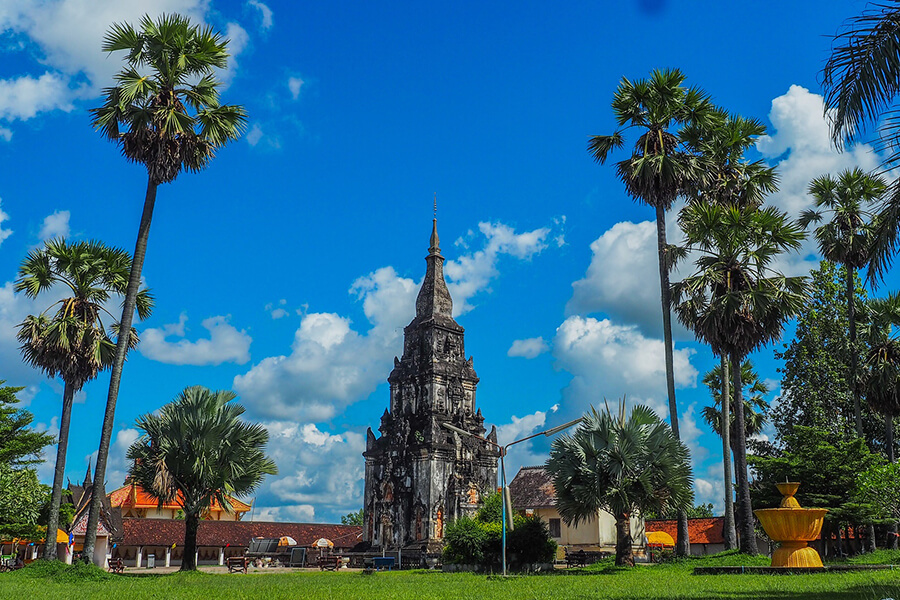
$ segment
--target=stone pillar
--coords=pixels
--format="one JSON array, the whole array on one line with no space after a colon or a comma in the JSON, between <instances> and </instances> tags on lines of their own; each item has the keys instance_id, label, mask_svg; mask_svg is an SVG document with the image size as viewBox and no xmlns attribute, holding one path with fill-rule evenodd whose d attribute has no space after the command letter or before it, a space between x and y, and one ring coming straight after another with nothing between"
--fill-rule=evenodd
<instances>
[{"instance_id":1,"label":"stone pillar","mask_svg":"<svg viewBox=\"0 0 900 600\"><path fill-rule=\"evenodd\" d=\"M225 548L220 546L219 551L218 559L218 563L219 567L224 565L224 560Z\"/></svg>"},{"instance_id":2,"label":"stone pillar","mask_svg":"<svg viewBox=\"0 0 900 600\"><path fill-rule=\"evenodd\" d=\"M140 568L142 563L143 547L139 546L137 550L137 552L135 562L135 566L136 568Z\"/></svg>"},{"instance_id":3,"label":"stone pillar","mask_svg":"<svg viewBox=\"0 0 900 600\"><path fill-rule=\"evenodd\" d=\"M170 567L171 563L171 550L172 550L171 546L167 546L166 548L165 559L165 567Z\"/></svg>"}]
</instances>

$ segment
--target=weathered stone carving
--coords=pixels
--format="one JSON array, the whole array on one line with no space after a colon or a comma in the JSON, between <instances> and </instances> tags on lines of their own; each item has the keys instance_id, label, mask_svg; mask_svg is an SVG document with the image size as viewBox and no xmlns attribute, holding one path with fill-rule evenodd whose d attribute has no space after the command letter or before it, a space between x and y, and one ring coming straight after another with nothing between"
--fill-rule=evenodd
<instances>
[{"instance_id":1,"label":"weathered stone carving","mask_svg":"<svg viewBox=\"0 0 900 600\"><path fill-rule=\"evenodd\" d=\"M490 444L451 432L440 425L445 422L483 437L486 432L483 415L475 408L477 379L471 358L465 360L464 329L452 318L452 301L443 276L441 257L435 221L428 255L426 275L416 301L416 316L404 330L404 349L388 379L391 390L389 405L381 419L377 439L370 427L367 432L364 506L365 518L364 541L381 548L414 548L436 551L440 548L445 522L476 511L484 495L496 488L497 450ZM488 438L496 443L496 430L493 426Z\"/></svg>"}]
</instances>

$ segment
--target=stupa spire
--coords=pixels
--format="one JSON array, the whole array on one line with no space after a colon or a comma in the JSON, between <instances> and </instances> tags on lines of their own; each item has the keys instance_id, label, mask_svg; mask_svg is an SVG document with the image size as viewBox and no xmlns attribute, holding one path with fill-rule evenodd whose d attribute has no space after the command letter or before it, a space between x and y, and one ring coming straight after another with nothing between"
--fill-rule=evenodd
<instances>
[{"instance_id":1,"label":"stupa spire","mask_svg":"<svg viewBox=\"0 0 900 600\"><path fill-rule=\"evenodd\" d=\"M426 258L427 266L426 273L416 301L416 320L422 321L436 315L452 319L452 300L444 278L442 266L445 258L440 254L439 239L437 230L436 207L436 195L435 197L435 214L430 238L429 253Z\"/></svg>"},{"instance_id":2,"label":"stupa spire","mask_svg":"<svg viewBox=\"0 0 900 600\"><path fill-rule=\"evenodd\" d=\"M83 485L84 488L90 487L92 485L91 474L91 462L89 459L89 464L88 464L86 473Z\"/></svg>"}]
</instances>

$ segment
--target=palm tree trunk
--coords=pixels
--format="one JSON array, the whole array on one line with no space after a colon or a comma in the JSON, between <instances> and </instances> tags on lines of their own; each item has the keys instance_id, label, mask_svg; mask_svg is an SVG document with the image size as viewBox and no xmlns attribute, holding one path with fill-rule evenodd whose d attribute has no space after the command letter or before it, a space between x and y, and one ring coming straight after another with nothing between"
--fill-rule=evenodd
<instances>
[{"instance_id":1,"label":"palm tree trunk","mask_svg":"<svg viewBox=\"0 0 900 600\"><path fill-rule=\"evenodd\" d=\"M893 415L885 415L885 422L886 452L889 461L893 464L896 460L894 448L894 436ZM887 528L887 548L895 551L898 547L897 523L890 523Z\"/></svg>"},{"instance_id":2,"label":"palm tree trunk","mask_svg":"<svg viewBox=\"0 0 900 600\"><path fill-rule=\"evenodd\" d=\"M680 435L675 392L674 375L673 343L671 321L671 296L668 259L666 255L667 241L666 233L665 210L661 204L656 204L656 220L658 244L658 254L665 353L665 359L667 390L669 404L670 422L675 438L680 441ZM686 513L682 510L678 514L677 536L675 552L679 556L690 556L690 546L689 533Z\"/></svg>"},{"instance_id":3,"label":"palm tree trunk","mask_svg":"<svg viewBox=\"0 0 900 600\"><path fill-rule=\"evenodd\" d=\"M199 515L185 510L185 529L184 552L181 564L180 571L197 571L196 559L197 551L197 535L200 519Z\"/></svg>"},{"instance_id":4,"label":"palm tree trunk","mask_svg":"<svg viewBox=\"0 0 900 600\"><path fill-rule=\"evenodd\" d=\"M726 550L731 550L737 548L737 543L734 519L733 486L732 478L730 422L730 394L728 361L724 352L720 357L722 413L722 421L721 425L723 445L723 456L725 503L723 534Z\"/></svg>"},{"instance_id":5,"label":"palm tree trunk","mask_svg":"<svg viewBox=\"0 0 900 600\"><path fill-rule=\"evenodd\" d=\"M856 428L858 437L863 438L863 427L861 417L861 407L860 396L858 388L858 358L856 346L855 298L854 275L855 271L850 265L846 265L846 297L848 313L849 334L850 370L851 388L854 404L854 413L856 424Z\"/></svg>"},{"instance_id":6,"label":"palm tree trunk","mask_svg":"<svg viewBox=\"0 0 900 600\"><path fill-rule=\"evenodd\" d=\"M758 553L755 531L755 524L750 496L746 454L746 431L744 413L744 404L742 396L741 365L742 357L732 352L731 360L734 395L735 427L734 462L738 487L740 534L740 549L742 553L754 555Z\"/></svg>"},{"instance_id":7,"label":"palm tree trunk","mask_svg":"<svg viewBox=\"0 0 900 600\"><path fill-rule=\"evenodd\" d=\"M891 415L885 415L885 434L886 444L885 442L886 455L890 463L895 463L894 437L893 416Z\"/></svg>"},{"instance_id":8,"label":"palm tree trunk","mask_svg":"<svg viewBox=\"0 0 900 600\"><path fill-rule=\"evenodd\" d=\"M65 467L71 415L75 391L74 386L67 382L64 387L62 413L61 412L58 446L53 485L50 505L44 554L44 558L48 560L57 560L57 554L56 533L59 526L59 511L61 503L62 490Z\"/></svg>"},{"instance_id":9,"label":"palm tree trunk","mask_svg":"<svg viewBox=\"0 0 900 600\"><path fill-rule=\"evenodd\" d=\"M616 513L616 556L615 565L633 567L635 564L633 553L633 541L631 533L630 516L629 512Z\"/></svg>"},{"instance_id":10,"label":"palm tree trunk","mask_svg":"<svg viewBox=\"0 0 900 600\"><path fill-rule=\"evenodd\" d=\"M157 185L149 176L143 210L138 232L129 280L120 321L120 333L117 340L115 361L111 370L110 383L94 477L94 485L83 549L85 561L92 562L94 551L102 497L105 493L105 475L109 449L114 423L115 411L121 377L126 355L141 278L142 268L146 252L149 233L157 192Z\"/></svg>"}]
</instances>

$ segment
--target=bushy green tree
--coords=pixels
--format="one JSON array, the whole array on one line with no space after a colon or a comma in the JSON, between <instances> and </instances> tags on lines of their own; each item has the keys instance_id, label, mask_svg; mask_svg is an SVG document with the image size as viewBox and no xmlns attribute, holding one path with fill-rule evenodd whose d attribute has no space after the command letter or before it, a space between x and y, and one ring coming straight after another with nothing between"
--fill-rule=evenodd
<instances>
[{"instance_id":1,"label":"bushy green tree","mask_svg":"<svg viewBox=\"0 0 900 600\"><path fill-rule=\"evenodd\" d=\"M45 446L55 443L54 437L46 433L34 431L31 427L34 418L31 413L16 406L20 401L15 395L25 387L4 386L5 381L0 379L0 463L14 469L20 468L43 462L42 451Z\"/></svg>"},{"instance_id":2,"label":"bushy green tree","mask_svg":"<svg viewBox=\"0 0 900 600\"><path fill-rule=\"evenodd\" d=\"M39 525L42 508L49 504L50 494L50 487L39 483L35 470L28 468L14 469L8 464L0 463L0 537L28 537L34 539L43 535Z\"/></svg>"},{"instance_id":3,"label":"bushy green tree","mask_svg":"<svg viewBox=\"0 0 900 600\"><path fill-rule=\"evenodd\" d=\"M350 525L363 526L363 509L359 509L358 511L350 513L341 517L341 525Z\"/></svg>"},{"instance_id":4,"label":"bushy green tree","mask_svg":"<svg viewBox=\"0 0 900 600\"><path fill-rule=\"evenodd\" d=\"M779 402L769 413L779 441L791 434L796 425L826 430L841 436L855 435L853 396L850 385L849 328L844 290L846 278L846 270L828 261L821 261L818 268L810 272L809 293L797 318L794 336L776 356L784 365L778 370L781 374L781 396ZM864 403L862 407L864 438L881 444L884 437L883 421ZM856 305L865 306L867 295L858 276L855 280ZM858 348L860 365L866 358L862 348Z\"/></svg>"}]
</instances>

